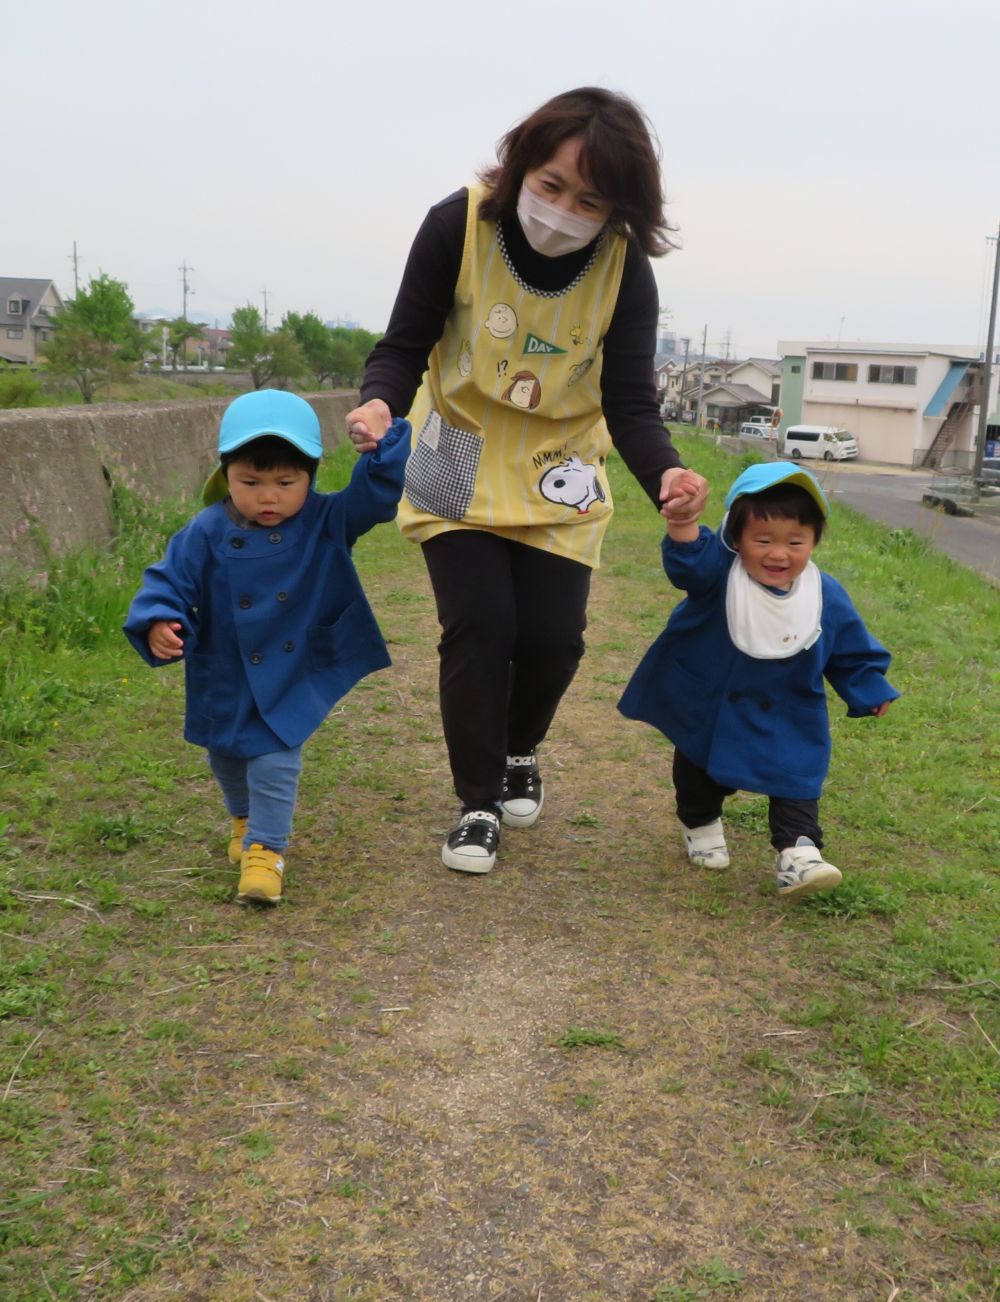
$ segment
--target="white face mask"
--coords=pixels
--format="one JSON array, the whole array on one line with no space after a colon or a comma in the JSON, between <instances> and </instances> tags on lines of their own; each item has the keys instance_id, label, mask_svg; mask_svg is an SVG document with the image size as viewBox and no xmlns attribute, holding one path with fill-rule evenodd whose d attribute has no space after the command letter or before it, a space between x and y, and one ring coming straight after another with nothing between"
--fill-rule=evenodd
<instances>
[{"instance_id":1,"label":"white face mask","mask_svg":"<svg viewBox=\"0 0 1000 1302\"><path fill-rule=\"evenodd\" d=\"M531 248L542 255L554 257L580 250L596 238L605 225L604 221L580 217L542 199L522 183L517 206L517 215L524 234Z\"/></svg>"}]
</instances>

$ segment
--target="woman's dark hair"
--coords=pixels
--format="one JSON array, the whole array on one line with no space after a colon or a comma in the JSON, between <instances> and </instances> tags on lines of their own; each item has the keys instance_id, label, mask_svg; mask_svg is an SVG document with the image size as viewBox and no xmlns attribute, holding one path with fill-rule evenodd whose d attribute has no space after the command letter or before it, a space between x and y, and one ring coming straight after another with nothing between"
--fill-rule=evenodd
<instances>
[{"instance_id":1,"label":"woman's dark hair","mask_svg":"<svg viewBox=\"0 0 1000 1302\"><path fill-rule=\"evenodd\" d=\"M754 494L744 494L736 499L729 511L726 523L726 535L731 544L737 545L750 519L769 520L774 518L791 520L813 529L815 543L819 544L823 531L825 518L817 502L809 492L798 485L783 483Z\"/></svg>"},{"instance_id":2,"label":"woman's dark hair","mask_svg":"<svg viewBox=\"0 0 1000 1302\"><path fill-rule=\"evenodd\" d=\"M258 471L268 471L287 468L303 469L312 479L318 466L318 460L308 456L286 440L276 435L269 434L254 439L229 452L220 454L220 463L224 474L233 462L246 462Z\"/></svg>"},{"instance_id":3,"label":"woman's dark hair","mask_svg":"<svg viewBox=\"0 0 1000 1302\"><path fill-rule=\"evenodd\" d=\"M554 96L501 138L497 148L498 163L480 172L480 178L491 190L479 206L479 217L494 221L514 216L525 174L546 164L566 139L581 139L580 170L588 175L599 193L612 205L611 227L637 243L648 256L661 256L675 246L668 233L673 229L666 220L660 172L660 156L653 129L640 109L626 96L602 88L583 87Z\"/></svg>"}]
</instances>

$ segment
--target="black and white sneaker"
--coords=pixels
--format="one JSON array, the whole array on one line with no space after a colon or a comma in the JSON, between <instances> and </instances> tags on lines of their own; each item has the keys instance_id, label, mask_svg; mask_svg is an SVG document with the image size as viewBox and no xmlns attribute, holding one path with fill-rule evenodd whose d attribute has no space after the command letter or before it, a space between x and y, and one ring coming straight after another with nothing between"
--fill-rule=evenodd
<instances>
[{"instance_id":1,"label":"black and white sneaker","mask_svg":"<svg viewBox=\"0 0 1000 1302\"><path fill-rule=\"evenodd\" d=\"M442 860L446 866L457 871L482 874L490 871L494 865L500 837L500 818L494 809L484 810L464 810L459 821L449 835L442 849Z\"/></svg>"},{"instance_id":2,"label":"black and white sneaker","mask_svg":"<svg viewBox=\"0 0 1000 1302\"><path fill-rule=\"evenodd\" d=\"M501 809L503 823L507 826L526 828L531 826L538 820L544 801L544 789L536 755L532 753L524 756L507 756L502 790Z\"/></svg>"}]
</instances>

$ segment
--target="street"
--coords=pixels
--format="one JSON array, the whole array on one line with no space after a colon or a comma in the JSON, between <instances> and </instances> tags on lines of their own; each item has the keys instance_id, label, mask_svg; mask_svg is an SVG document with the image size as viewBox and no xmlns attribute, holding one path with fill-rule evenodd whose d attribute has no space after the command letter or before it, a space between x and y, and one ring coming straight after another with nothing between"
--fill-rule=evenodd
<instances>
[{"instance_id":1,"label":"street","mask_svg":"<svg viewBox=\"0 0 1000 1302\"><path fill-rule=\"evenodd\" d=\"M897 528L909 528L958 562L976 570L1000 585L1000 523L996 518L951 516L922 504L923 493L933 484L934 477L930 472L910 471L900 467L878 467L853 463L825 463L810 466L831 498L844 503L873 519Z\"/></svg>"}]
</instances>

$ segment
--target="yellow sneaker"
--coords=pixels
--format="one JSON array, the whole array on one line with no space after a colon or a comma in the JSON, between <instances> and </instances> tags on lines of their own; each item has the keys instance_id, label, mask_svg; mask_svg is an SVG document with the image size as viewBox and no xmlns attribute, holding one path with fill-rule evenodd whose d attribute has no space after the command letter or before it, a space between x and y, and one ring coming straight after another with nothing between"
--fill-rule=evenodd
<instances>
[{"instance_id":1,"label":"yellow sneaker","mask_svg":"<svg viewBox=\"0 0 1000 1302\"><path fill-rule=\"evenodd\" d=\"M249 900L267 904L276 904L281 900L284 860L280 854L259 844L253 844L241 855L241 871L236 902L243 903Z\"/></svg>"},{"instance_id":2,"label":"yellow sneaker","mask_svg":"<svg viewBox=\"0 0 1000 1302\"><path fill-rule=\"evenodd\" d=\"M248 817L232 817L231 838L228 848L228 855L229 861L235 864L241 863L243 851L243 843L248 824Z\"/></svg>"}]
</instances>

